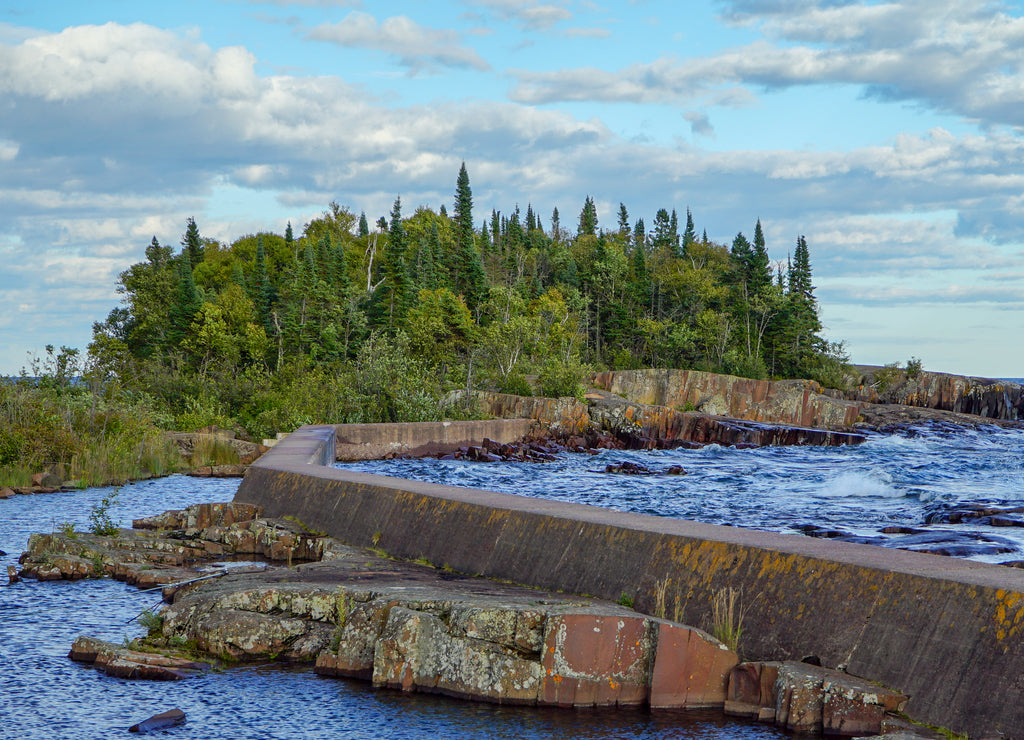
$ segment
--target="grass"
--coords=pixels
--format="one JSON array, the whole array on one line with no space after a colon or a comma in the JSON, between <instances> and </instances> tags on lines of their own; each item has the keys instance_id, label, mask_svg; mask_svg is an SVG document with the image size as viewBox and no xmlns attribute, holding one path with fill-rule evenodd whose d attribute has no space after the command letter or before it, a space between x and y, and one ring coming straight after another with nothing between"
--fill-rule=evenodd
<instances>
[{"instance_id":1,"label":"grass","mask_svg":"<svg viewBox=\"0 0 1024 740\"><path fill-rule=\"evenodd\" d=\"M733 651L738 653L739 643L743 633L743 622L746 610L740 607L740 601L743 591L730 587L718 589L712 598L712 623L711 634Z\"/></svg>"}]
</instances>

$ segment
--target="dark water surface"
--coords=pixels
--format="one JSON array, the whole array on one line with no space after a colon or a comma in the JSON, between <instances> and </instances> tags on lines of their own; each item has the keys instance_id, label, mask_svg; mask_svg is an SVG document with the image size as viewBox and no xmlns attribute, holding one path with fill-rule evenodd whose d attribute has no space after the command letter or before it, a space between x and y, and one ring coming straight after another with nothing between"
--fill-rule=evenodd
<instances>
[{"instance_id":1,"label":"dark water surface","mask_svg":"<svg viewBox=\"0 0 1024 740\"><path fill-rule=\"evenodd\" d=\"M158 594L142 593L120 582L104 579L72 583L26 581L12 586L0 585L0 740L131 737L126 727L175 706L186 712L188 723L157 734L169 738L239 738L296 740L302 738L610 738L720 740L768 740L788 737L774 728L735 721L713 712L653 712L638 710L565 710L487 705L419 694L375 690L366 682L320 678L308 670L268 666L234 668L176 682L134 682L111 677L65 658L74 638L82 633L115 642L141 635L145 631L128 620L158 603ZM73 522L81 532L88 529L88 512L113 489L90 489L82 492L14 497L0 502L0 559L0 584L6 584L6 565L16 563L32 532L51 532L62 522ZM123 487L109 513L123 527L132 519L195 503L231 500L238 482L173 476Z\"/></svg>"}]
</instances>

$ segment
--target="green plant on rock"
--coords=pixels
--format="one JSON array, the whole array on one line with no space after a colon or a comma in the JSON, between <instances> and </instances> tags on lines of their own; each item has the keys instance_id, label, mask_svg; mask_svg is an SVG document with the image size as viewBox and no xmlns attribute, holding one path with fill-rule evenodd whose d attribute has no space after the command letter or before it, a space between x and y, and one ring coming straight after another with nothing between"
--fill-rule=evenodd
<instances>
[{"instance_id":1,"label":"green plant on rock","mask_svg":"<svg viewBox=\"0 0 1024 740\"><path fill-rule=\"evenodd\" d=\"M740 606L742 591L731 587L719 589L712 597L712 625L711 634L733 651L738 652L739 642L743 633L743 625L746 609Z\"/></svg>"},{"instance_id":2,"label":"green plant on rock","mask_svg":"<svg viewBox=\"0 0 1024 740\"><path fill-rule=\"evenodd\" d=\"M629 608L633 608L634 604L634 598L626 593L622 593L617 601L619 605Z\"/></svg>"},{"instance_id":3,"label":"green plant on rock","mask_svg":"<svg viewBox=\"0 0 1024 740\"><path fill-rule=\"evenodd\" d=\"M907 362L906 369L906 374L907 378L912 379L916 378L922 373L922 360L912 356Z\"/></svg>"},{"instance_id":4,"label":"green plant on rock","mask_svg":"<svg viewBox=\"0 0 1024 740\"><path fill-rule=\"evenodd\" d=\"M61 534L74 540L77 536L76 526L74 522L68 521L57 523L56 527L56 531Z\"/></svg>"},{"instance_id":5,"label":"green plant on rock","mask_svg":"<svg viewBox=\"0 0 1024 740\"><path fill-rule=\"evenodd\" d=\"M92 507L89 517L89 528L91 533L98 536L111 536L115 535L119 532L119 528L109 514L110 507L116 503L119 491L115 491L109 494Z\"/></svg>"},{"instance_id":6,"label":"green plant on rock","mask_svg":"<svg viewBox=\"0 0 1024 740\"><path fill-rule=\"evenodd\" d=\"M139 624L147 630L147 637L153 637L158 636L162 633L162 629L164 621L164 614L147 610L138 617Z\"/></svg>"}]
</instances>

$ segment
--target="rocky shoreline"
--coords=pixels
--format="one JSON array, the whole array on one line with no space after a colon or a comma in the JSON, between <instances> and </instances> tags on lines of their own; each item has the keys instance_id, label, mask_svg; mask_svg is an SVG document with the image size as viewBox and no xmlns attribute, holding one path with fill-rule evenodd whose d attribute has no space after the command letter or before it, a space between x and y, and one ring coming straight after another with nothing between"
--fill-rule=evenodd
<instances>
[{"instance_id":1,"label":"rocky shoreline","mask_svg":"<svg viewBox=\"0 0 1024 740\"><path fill-rule=\"evenodd\" d=\"M737 654L706 632L603 600L549 592L462 575L428 563L397 561L380 552L349 547L289 519L264 519L257 507L241 504L204 504L135 521L133 528L108 537L80 534L34 535L21 559L21 576L52 580L110 576L150 588L163 585L164 610L146 617L150 635L124 647L80 635L68 656L126 680L184 680L210 667L248 661L281 661L312 664L318 674L366 679L378 687L441 694L480 701L555 706L643 706L680 709L713 707L796 731L852 735L920 731L897 714L908 698L847 674L796 661L741 663ZM210 561L259 556L264 566L223 567L211 578ZM926 733L904 737L936 737Z\"/></svg>"}]
</instances>

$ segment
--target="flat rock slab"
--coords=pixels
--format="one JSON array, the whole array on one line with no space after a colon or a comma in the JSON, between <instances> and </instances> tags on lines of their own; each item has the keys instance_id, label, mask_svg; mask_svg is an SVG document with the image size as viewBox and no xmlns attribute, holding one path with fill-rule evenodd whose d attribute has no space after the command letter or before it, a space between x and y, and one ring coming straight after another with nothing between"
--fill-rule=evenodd
<instances>
[{"instance_id":1,"label":"flat rock slab","mask_svg":"<svg viewBox=\"0 0 1024 740\"><path fill-rule=\"evenodd\" d=\"M648 616L607 601L555 593L459 575L425 565L395 561L326 540L323 561L286 568L269 568L262 574L234 574L183 589L164 613L162 640L192 641L203 651L240 660L278 659L314 662L318 674L369 679L377 686L447 695L501 703L579 706L651 705L655 686L658 706L678 708L721 706L725 699L726 677L738 658L714 638L698 630Z\"/></svg>"}]
</instances>

